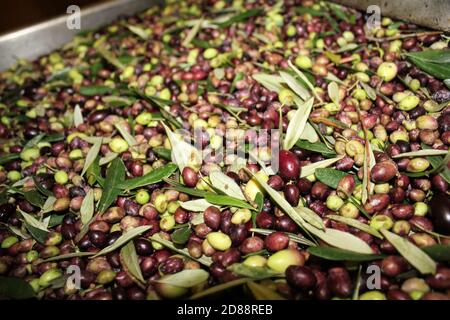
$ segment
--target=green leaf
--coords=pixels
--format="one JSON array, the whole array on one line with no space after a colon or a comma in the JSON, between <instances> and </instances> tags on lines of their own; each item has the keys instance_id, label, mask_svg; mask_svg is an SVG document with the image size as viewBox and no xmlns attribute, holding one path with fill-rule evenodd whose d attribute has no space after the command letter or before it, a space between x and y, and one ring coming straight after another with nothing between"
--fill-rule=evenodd
<instances>
[{"instance_id":1,"label":"green leaf","mask_svg":"<svg viewBox=\"0 0 450 320\"><path fill-rule=\"evenodd\" d=\"M89 252L74 252L72 253L71 253L55 256L41 261L41 263L57 261L62 260L68 260L75 257L85 257L95 255L95 253Z\"/></svg>"},{"instance_id":2,"label":"green leaf","mask_svg":"<svg viewBox=\"0 0 450 320\"><path fill-rule=\"evenodd\" d=\"M311 92L313 92L315 96L318 100L322 102L322 100L317 94L315 91L314 86L305 74L301 71L295 66L294 66L290 60L288 60L288 64L289 66L300 78L307 86Z\"/></svg>"},{"instance_id":3,"label":"green leaf","mask_svg":"<svg viewBox=\"0 0 450 320\"><path fill-rule=\"evenodd\" d=\"M306 225L305 220L309 223L319 228L325 228L322 219L313 212L306 210L295 210L287 201L283 196L271 187L262 179L256 175L252 175L258 182L261 186L270 196L284 212L290 216L302 229Z\"/></svg>"},{"instance_id":4,"label":"green leaf","mask_svg":"<svg viewBox=\"0 0 450 320\"><path fill-rule=\"evenodd\" d=\"M282 84L283 80L280 76L267 74L263 73L257 73L252 75L253 79L261 84L267 89L271 91L279 93L278 92L283 88Z\"/></svg>"},{"instance_id":5,"label":"green leaf","mask_svg":"<svg viewBox=\"0 0 450 320\"><path fill-rule=\"evenodd\" d=\"M18 209L21 214L28 225L45 232L48 232L48 221L50 220L46 220L40 221L38 220L33 216L19 209Z\"/></svg>"},{"instance_id":6,"label":"green leaf","mask_svg":"<svg viewBox=\"0 0 450 320\"><path fill-rule=\"evenodd\" d=\"M125 65L113 54L106 49L103 45L96 47L97 52L109 63L119 69L125 69Z\"/></svg>"},{"instance_id":7,"label":"green leaf","mask_svg":"<svg viewBox=\"0 0 450 320\"><path fill-rule=\"evenodd\" d=\"M12 154L8 154L0 157L0 165L6 164L7 163L13 160L19 159L20 158L20 154L18 153L14 153Z\"/></svg>"},{"instance_id":8,"label":"green leaf","mask_svg":"<svg viewBox=\"0 0 450 320\"><path fill-rule=\"evenodd\" d=\"M305 225L305 229L315 236L319 238L328 244L334 247L351 251L358 253L367 254L373 254L373 251L369 245L365 242L359 238L350 233L344 232L336 229L326 228L325 231L316 228L310 225Z\"/></svg>"},{"instance_id":9,"label":"green leaf","mask_svg":"<svg viewBox=\"0 0 450 320\"><path fill-rule=\"evenodd\" d=\"M180 202L180 205L183 209L194 212L202 212L204 211L209 207L213 205L205 199L195 199L197 200L193 200L182 202Z\"/></svg>"},{"instance_id":10,"label":"green leaf","mask_svg":"<svg viewBox=\"0 0 450 320\"><path fill-rule=\"evenodd\" d=\"M187 227L180 228L176 230L171 234L171 238L174 244L184 244L188 241L191 234L191 230L189 226L185 226Z\"/></svg>"},{"instance_id":11,"label":"green leaf","mask_svg":"<svg viewBox=\"0 0 450 320\"><path fill-rule=\"evenodd\" d=\"M100 85L92 85L90 86L86 86L80 87L80 89L79 91L81 95L88 96L99 96L107 94L111 92L112 91L111 87Z\"/></svg>"},{"instance_id":12,"label":"green leaf","mask_svg":"<svg viewBox=\"0 0 450 320\"><path fill-rule=\"evenodd\" d=\"M157 282L172 285L178 287L187 288L191 288L203 283L209 278L209 273L202 269L186 269L177 273L165 276L155 281Z\"/></svg>"},{"instance_id":13,"label":"green leaf","mask_svg":"<svg viewBox=\"0 0 450 320\"><path fill-rule=\"evenodd\" d=\"M214 286L202 291L195 294L190 297L190 300L194 300L198 299L215 294L228 289L244 284L251 281L253 279L245 278L242 278L234 280Z\"/></svg>"},{"instance_id":14,"label":"green leaf","mask_svg":"<svg viewBox=\"0 0 450 320\"><path fill-rule=\"evenodd\" d=\"M275 277L282 277L285 275L284 274L276 272L269 268L265 267L255 267L247 266L241 263L234 263L234 264L228 267L227 270L231 271L236 274L240 276L258 280L270 278Z\"/></svg>"},{"instance_id":15,"label":"green leaf","mask_svg":"<svg viewBox=\"0 0 450 320\"><path fill-rule=\"evenodd\" d=\"M339 96L339 87L337 83L335 82L330 82L328 85L327 89L330 100L336 104L339 104L340 97Z\"/></svg>"},{"instance_id":16,"label":"green leaf","mask_svg":"<svg viewBox=\"0 0 450 320\"><path fill-rule=\"evenodd\" d=\"M61 225L63 220L64 220L65 215L56 214L52 214L54 215L51 215L48 223L48 227L51 228L55 227L56 226Z\"/></svg>"},{"instance_id":17,"label":"green leaf","mask_svg":"<svg viewBox=\"0 0 450 320\"><path fill-rule=\"evenodd\" d=\"M408 52L404 54L408 56L408 57L412 57L416 59L429 62L442 64L449 63L450 63L450 50L446 49L441 49L443 50L427 50L415 52Z\"/></svg>"},{"instance_id":18,"label":"green leaf","mask_svg":"<svg viewBox=\"0 0 450 320\"><path fill-rule=\"evenodd\" d=\"M300 81L297 81L295 77L288 73L283 71L280 71L279 73L284 82L288 85L288 87L304 101L308 100L311 96L308 90L303 85Z\"/></svg>"},{"instance_id":19,"label":"green leaf","mask_svg":"<svg viewBox=\"0 0 450 320\"><path fill-rule=\"evenodd\" d=\"M47 238L48 232L35 227L26 222L24 224L26 228L32 237L34 239L39 242L39 243L44 244Z\"/></svg>"},{"instance_id":20,"label":"green leaf","mask_svg":"<svg viewBox=\"0 0 450 320\"><path fill-rule=\"evenodd\" d=\"M339 181L349 173L330 168L317 168L315 172L315 177L321 182L334 189L337 189Z\"/></svg>"},{"instance_id":21,"label":"green leaf","mask_svg":"<svg viewBox=\"0 0 450 320\"><path fill-rule=\"evenodd\" d=\"M136 100L136 98L132 97L112 96L103 96L101 101L105 102L108 107L126 107L132 105Z\"/></svg>"},{"instance_id":22,"label":"green leaf","mask_svg":"<svg viewBox=\"0 0 450 320\"><path fill-rule=\"evenodd\" d=\"M103 138L98 138L90 149L87 154L86 157L83 169L81 175L82 176L83 176L95 161L97 157L98 156L103 142Z\"/></svg>"},{"instance_id":23,"label":"green leaf","mask_svg":"<svg viewBox=\"0 0 450 320\"><path fill-rule=\"evenodd\" d=\"M107 171L103 190L101 198L98 204L98 211L101 213L105 212L109 207L116 199L119 194L121 193L121 189L117 187L120 183L124 181L125 177L125 166L121 158L115 158L112 162Z\"/></svg>"},{"instance_id":24,"label":"green leaf","mask_svg":"<svg viewBox=\"0 0 450 320\"><path fill-rule=\"evenodd\" d=\"M35 297L35 293L33 289L29 284L29 283L22 279L14 277L8 277L0 276L0 297L7 298L15 300L21 300L30 299Z\"/></svg>"},{"instance_id":25,"label":"green leaf","mask_svg":"<svg viewBox=\"0 0 450 320\"><path fill-rule=\"evenodd\" d=\"M145 225L144 226L140 226L129 230L127 231L123 234L111 245L107 247L106 247L97 253L96 253L94 257L96 257L107 254L121 247L125 244L127 243L134 238L151 229L153 227Z\"/></svg>"},{"instance_id":26,"label":"green leaf","mask_svg":"<svg viewBox=\"0 0 450 320\"><path fill-rule=\"evenodd\" d=\"M205 191L192 188L186 187L180 183L174 180L170 179L163 179L166 183L170 184L172 189L173 189L186 194L197 197L204 198L204 196L208 193Z\"/></svg>"},{"instance_id":27,"label":"green leaf","mask_svg":"<svg viewBox=\"0 0 450 320\"><path fill-rule=\"evenodd\" d=\"M119 154L112 152L110 152L106 154L105 157L100 158L99 161L99 165L102 166L109 163L119 156Z\"/></svg>"},{"instance_id":28,"label":"green leaf","mask_svg":"<svg viewBox=\"0 0 450 320\"><path fill-rule=\"evenodd\" d=\"M82 124L84 123L83 117L80 106L77 104L74 109L74 126L77 127Z\"/></svg>"},{"instance_id":29,"label":"green leaf","mask_svg":"<svg viewBox=\"0 0 450 320\"><path fill-rule=\"evenodd\" d=\"M301 169L300 178L306 177L315 173L317 169L329 167L331 165L335 163L343 158L343 156L339 156L337 157L320 161L304 166Z\"/></svg>"},{"instance_id":30,"label":"green leaf","mask_svg":"<svg viewBox=\"0 0 450 320\"><path fill-rule=\"evenodd\" d=\"M292 241L303 245L310 246L315 246L317 245L313 242L303 237L295 235L295 234L285 232L285 233ZM268 235L274 232L276 232L276 230L265 229L255 228L251 228L250 231L253 232L264 235Z\"/></svg>"},{"instance_id":31,"label":"green leaf","mask_svg":"<svg viewBox=\"0 0 450 320\"><path fill-rule=\"evenodd\" d=\"M244 208L252 210L256 209L250 205L250 204L242 200L237 199L224 195L217 195L209 193L205 195L205 200L212 204L222 206L229 206L233 207Z\"/></svg>"},{"instance_id":32,"label":"green leaf","mask_svg":"<svg viewBox=\"0 0 450 320\"><path fill-rule=\"evenodd\" d=\"M128 144L130 146L134 146L138 144L135 138L128 132L123 124L124 123L116 123L115 125L116 129L120 132L121 135Z\"/></svg>"},{"instance_id":33,"label":"green leaf","mask_svg":"<svg viewBox=\"0 0 450 320\"><path fill-rule=\"evenodd\" d=\"M212 264L212 259L209 257L203 256L199 258L195 258L190 255L188 250L187 248L183 248L181 249L177 247L170 241L163 239L160 235L156 234L151 237L151 241L155 241L164 246L178 253L196 261L208 267Z\"/></svg>"},{"instance_id":34,"label":"green leaf","mask_svg":"<svg viewBox=\"0 0 450 320\"><path fill-rule=\"evenodd\" d=\"M201 28L203 22L203 18L199 19L198 19L194 25L188 33L184 39L183 43L182 41L182 46L187 47L196 36Z\"/></svg>"},{"instance_id":35,"label":"green leaf","mask_svg":"<svg viewBox=\"0 0 450 320\"><path fill-rule=\"evenodd\" d=\"M45 134L43 133L41 133L33 138L27 142L23 148L24 150L30 148L34 147L44 138Z\"/></svg>"},{"instance_id":36,"label":"green leaf","mask_svg":"<svg viewBox=\"0 0 450 320\"><path fill-rule=\"evenodd\" d=\"M152 149L157 156L161 158L166 160L171 161L171 150L161 147L157 147Z\"/></svg>"},{"instance_id":37,"label":"green leaf","mask_svg":"<svg viewBox=\"0 0 450 320\"><path fill-rule=\"evenodd\" d=\"M331 157L336 156L336 153L332 150L329 149L324 143L320 142L311 143L311 142L304 140L298 140L295 145L300 148L306 150L316 152L321 154L328 158Z\"/></svg>"},{"instance_id":38,"label":"green leaf","mask_svg":"<svg viewBox=\"0 0 450 320\"><path fill-rule=\"evenodd\" d=\"M375 229L366 224L363 223L356 219L354 219L338 215L327 215L326 217L332 220L343 223L360 230L370 234L378 238L383 239L382 235Z\"/></svg>"},{"instance_id":39,"label":"green leaf","mask_svg":"<svg viewBox=\"0 0 450 320\"><path fill-rule=\"evenodd\" d=\"M275 291L267 287L252 281L247 283L247 285L255 299L258 300L287 300Z\"/></svg>"},{"instance_id":40,"label":"green leaf","mask_svg":"<svg viewBox=\"0 0 450 320\"><path fill-rule=\"evenodd\" d=\"M427 149L423 149L425 150L421 150L415 151L402 153L394 156L392 158L412 157L416 157L433 156L438 156L445 155L449 152L447 150Z\"/></svg>"},{"instance_id":41,"label":"green leaf","mask_svg":"<svg viewBox=\"0 0 450 320\"><path fill-rule=\"evenodd\" d=\"M117 184L117 188L125 190L131 190L142 187L157 183L164 179L170 177L177 169L177 165L170 163L162 167L155 169L147 174L143 176L134 178L133 179L129 179Z\"/></svg>"},{"instance_id":42,"label":"green leaf","mask_svg":"<svg viewBox=\"0 0 450 320\"><path fill-rule=\"evenodd\" d=\"M127 28L133 33L140 37L141 39L146 40L149 38L149 33L144 29L140 27L131 25L128 25Z\"/></svg>"},{"instance_id":43,"label":"green leaf","mask_svg":"<svg viewBox=\"0 0 450 320\"><path fill-rule=\"evenodd\" d=\"M406 260L420 272L423 274L427 274L429 273L434 274L436 271L436 264L427 254L412 243L404 238L384 229L380 230L383 235L397 250Z\"/></svg>"},{"instance_id":44,"label":"green leaf","mask_svg":"<svg viewBox=\"0 0 450 320\"><path fill-rule=\"evenodd\" d=\"M363 82L361 82L359 83L366 93L368 97L372 100L376 100L377 94L376 96L376 91L371 87L365 83Z\"/></svg>"},{"instance_id":45,"label":"green leaf","mask_svg":"<svg viewBox=\"0 0 450 320\"><path fill-rule=\"evenodd\" d=\"M434 245L421 248L424 252L434 260L440 262L449 262L450 260L450 245L436 244L438 245Z\"/></svg>"},{"instance_id":46,"label":"green leaf","mask_svg":"<svg viewBox=\"0 0 450 320\"><path fill-rule=\"evenodd\" d=\"M311 247L306 250L311 254L327 260L340 261L370 261L383 259L386 255L372 254L365 254L357 253L350 251L342 249L330 247Z\"/></svg>"},{"instance_id":47,"label":"green leaf","mask_svg":"<svg viewBox=\"0 0 450 320\"><path fill-rule=\"evenodd\" d=\"M139 260L135 248L133 241L129 241L125 246L123 246L120 252L120 260L122 264L125 268L128 273L134 278L143 284L145 284L145 280L142 274L141 267L140 269Z\"/></svg>"},{"instance_id":48,"label":"green leaf","mask_svg":"<svg viewBox=\"0 0 450 320\"><path fill-rule=\"evenodd\" d=\"M87 193L82 202L80 209L80 214L83 225L87 224L92 218L94 214L94 193L93 189L90 189Z\"/></svg>"},{"instance_id":49,"label":"green leaf","mask_svg":"<svg viewBox=\"0 0 450 320\"><path fill-rule=\"evenodd\" d=\"M245 201L246 199L241 189L237 183L231 178L219 170L213 170L209 175L210 180L213 187L219 190L223 193L231 197Z\"/></svg>"},{"instance_id":50,"label":"green leaf","mask_svg":"<svg viewBox=\"0 0 450 320\"><path fill-rule=\"evenodd\" d=\"M41 195L37 190L31 190L24 193L24 195L25 199L33 205L41 209L45 202L44 198Z\"/></svg>"},{"instance_id":51,"label":"green leaf","mask_svg":"<svg viewBox=\"0 0 450 320\"><path fill-rule=\"evenodd\" d=\"M304 103L298 104L297 105L298 109L295 112L293 117L288 126L284 140L284 150L290 150L296 143L299 140L303 133L309 116L313 106L314 98L310 98L309 100ZM295 101L297 103L299 102L296 99Z\"/></svg>"},{"instance_id":52,"label":"green leaf","mask_svg":"<svg viewBox=\"0 0 450 320\"><path fill-rule=\"evenodd\" d=\"M217 25L221 28L226 28L236 23L238 23L247 20L248 18L261 15L264 11L262 8L254 8L249 10L248 10L238 14L221 23L217 23Z\"/></svg>"}]
</instances>

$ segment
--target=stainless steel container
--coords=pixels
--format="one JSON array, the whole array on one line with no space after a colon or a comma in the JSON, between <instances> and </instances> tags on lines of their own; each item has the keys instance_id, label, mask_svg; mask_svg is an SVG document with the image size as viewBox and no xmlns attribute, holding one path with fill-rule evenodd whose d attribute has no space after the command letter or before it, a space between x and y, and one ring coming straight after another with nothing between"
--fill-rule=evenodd
<instances>
[{"instance_id":1,"label":"stainless steel container","mask_svg":"<svg viewBox=\"0 0 450 320\"><path fill-rule=\"evenodd\" d=\"M67 27L67 19L69 15L57 18L14 32L0 36L0 70L6 69L15 63L19 58L30 59L35 59L42 55L47 54L68 42L78 33L84 31L94 29L109 23L121 14L133 14L142 11L155 5L162 4L163 0L115 0L110 2L104 3L81 10L81 30L72 30Z\"/></svg>"}]
</instances>

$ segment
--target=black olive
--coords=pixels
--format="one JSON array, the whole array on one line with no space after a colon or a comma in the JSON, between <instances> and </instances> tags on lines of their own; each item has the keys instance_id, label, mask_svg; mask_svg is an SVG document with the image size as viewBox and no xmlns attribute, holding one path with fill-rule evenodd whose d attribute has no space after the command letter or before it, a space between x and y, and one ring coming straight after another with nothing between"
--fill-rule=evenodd
<instances>
[{"instance_id":1,"label":"black olive","mask_svg":"<svg viewBox=\"0 0 450 320\"><path fill-rule=\"evenodd\" d=\"M450 196L446 194L442 193L437 193L439 194L434 195L430 202L430 206L432 218L433 225L436 231L445 235L450 235Z\"/></svg>"}]
</instances>

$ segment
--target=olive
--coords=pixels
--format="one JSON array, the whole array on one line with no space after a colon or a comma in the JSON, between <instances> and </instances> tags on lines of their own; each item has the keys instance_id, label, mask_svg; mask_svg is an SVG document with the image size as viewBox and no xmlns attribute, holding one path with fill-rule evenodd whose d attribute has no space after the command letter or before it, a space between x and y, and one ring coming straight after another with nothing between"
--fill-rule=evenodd
<instances>
[{"instance_id":1,"label":"olive","mask_svg":"<svg viewBox=\"0 0 450 320\"><path fill-rule=\"evenodd\" d=\"M295 180L299 178L300 172L300 163L298 159L295 154L291 152L286 150L283 150L279 152L279 167L280 175L283 179L288 180Z\"/></svg>"},{"instance_id":2,"label":"olive","mask_svg":"<svg viewBox=\"0 0 450 320\"><path fill-rule=\"evenodd\" d=\"M436 231L445 235L450 235L450 196L446 194L442 193L437 193L439 194L435 194L430 202L431 216L432 221Z\"/></svg>"}]
</instances>

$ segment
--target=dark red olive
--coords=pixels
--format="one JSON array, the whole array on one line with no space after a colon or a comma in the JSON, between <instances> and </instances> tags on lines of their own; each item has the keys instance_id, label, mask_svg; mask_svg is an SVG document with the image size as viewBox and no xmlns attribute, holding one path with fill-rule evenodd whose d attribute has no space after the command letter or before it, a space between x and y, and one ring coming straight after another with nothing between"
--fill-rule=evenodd
<instances>
[{"instance_id":1,"label":"dark red olive","mask_svg":"<svg viewBox=\"0 0 450 320\"><path fill-rule=\"evenodd\" d=\"M398 172L398 170L397 166L394 161L383 161L378 163L372 168L370 176L373 182L378 183L388 182L390 180L395 177Z\"/></svg>"},{"instance_id":2,"label":"dark red olive","mask_svg":"<svg viewBox=\"0 0 450 320\"><path fill-rule=\"evenodd\" d=\"M221 212L217 207L211 206L204 211L204 221L206 225L210 228L214 230L218 230L220 226L221 220Z\"/></svg>"},{"instance_id":3,"label":"dark red olive","mask_svg":"<svg viewBox=\"0 0 450 320\"><path fill-rule=\"evenodd\" d=\"M265 238L265 245L268 250L274 252L279 251L286 248L288 246L289 242L289 237L283 232L281 232L277 231L270 234Z\"/></svg>"},{"instance_id":4,"label":"dark red olive","mask_svg":"<svg viewBox=\"0 0 450 320\"><path fill-rule=\"evenodd\" d=\"M446 235L450 235L450 196L446 194L442 193L437 193L439 194L435 194L430 202L431 216L432 221L436 231L442 234Z\"/></svg>"},{"instance_id":5,"label":"dark red olive","mask_svg":"<svg viewBox=\"0 0 450 320\"><path fill-rule=\"evenodd\" d=\"M300 266L295 266L291 265L286 270L286 279L289 284L294 287L299 289L306 290L314 288L317 282L316 278L314 274L308 267Z\"/></svg>"},{"instance_id":6,"label":"dark red olive","mask_svg":"<svg viewBox=\"0 0 450 320\"><path fill-rule=\"evenodd\" d=\"M281 191L282 190L284 186L284 182L281 177L277 175L274 175L270 177L267 183L268 183L268 185L277 191Z\"/></svg>"},{"instance_id":7,"label":"dark red olive","mask_svg":"<svg viewBox=\"0 0 450 320\"><path fill-rule=\"evenodd\" d=\"M294 184L289 184L285 186L284 191L284 195L287 201L293 206L297 206L299 202L300 194L298 187Z\"/></svg>"},{"instance_id":8,"label":"dark red olive","mask_svg":"<svg viewBox=\"0 0 450 320\"><path fill-rule=\"evenodd\" d=\"M353 290L353 285L350 276L348 272L345 268L340 267L336 267L329 270L328 274L327 283L332 293L339 297L343 298L348 297L352 294Z\"/></svg>"},{"instance_id":9,"label":"dark red olive","mask_svg":"<svg viewBox=\"0 0 450 320\"><path fill-rule=\"evenodd\" d=\"M239 248L241 252L245 255L256 252L261 251L264 247L264 241L260 238L256 236L246 238Z\"/></svg>"},{"instance_id":10,"label":"dark red olive","mask_svg":"<svg viewBox=\"0 0 450 320\"><path fill-rule=\"evenodd\" d=\"M235 225L237 224L233 224L230 226L229 235L230 237L234 246L237 246L241 244L247 237L248 232L247 228L245 224L241 224Z\"/></svg>"},{"instance_id":11,"label":"dark red olive","mask_svg":"<svg viewBox=\"0 0 450 320\"><path fill-rule=\"evenodd\" d=\"M381 263L381 268L384 274L385 274L390 277L394 277L407 270L407 264L406 262L403 258L399 256L392 255L383 259Z\"/></svg>"},{"instance_id":12,"label":"dark red olive","mask_svg":"<svg viewBox=\"0 0 450 320\"><path fill-rule=\"evenodd\" d=\"M300 163L298 159L295 155L295 154L289 151L285 150L281 150L279 153L279 169L280 175L283 179L288 180L296 180L299 178L300 172Z\"/></svg>"},{"instance_id":13,"label":"dark red olive","mask_svg":"<svg viewBox=\"0 0 450 320\"><path fill-rule=\"evenodd\" d=\"M151 242L145 239L141 238L137 239L135 239L134 242L136 250L136 253L141 256L148 256L152 254L153 252L153 250Z\"/></svg>"},{"instance_id":14,"label":"dark red olive","mask_svg":"<svg viewBox=\"0 0 450 320\"><path fill-rule=\"evenodd\" d=\"M188 167L186 167L183 169L182 176L183 180L186 186L191 187L195 187L199 179L197 172L195 172L192 168Z\"/></svg>"},{"instance_id":15,"label":"dark red olive","mask_svg":"<svg viewBox=\"0 0 450 320\"><path fill-rule=\"evenodd\" d=\"M183 270L184 266L184 263L182 259L177 257L171 257L164 261L161 265L160 269L162 273L167 274L172 274L177 273Z\"/></svg>"},{"instance_id":16,"label":"dark red olive","mask_svg":"<svg viewBox=\"0 0 450 320\"><path fill-rule=\"evenodd\" d=\"M93 231L89 231L89 239L93 245L97 247L97 248L101 248L105 246L106 242L106 234L100 231L95 230Z\"/></svg>"},{"instance_id":17,"label":"dark red olive","mask_svg":"<svg viewBox=\"0 0 450 320\"><path fill-rule=\"evenodd\" d=\"M411 298L409 294L399 289L392 289L388 291L386 296L388 300L411 300Z\"/></svg>"}]
</instances>

